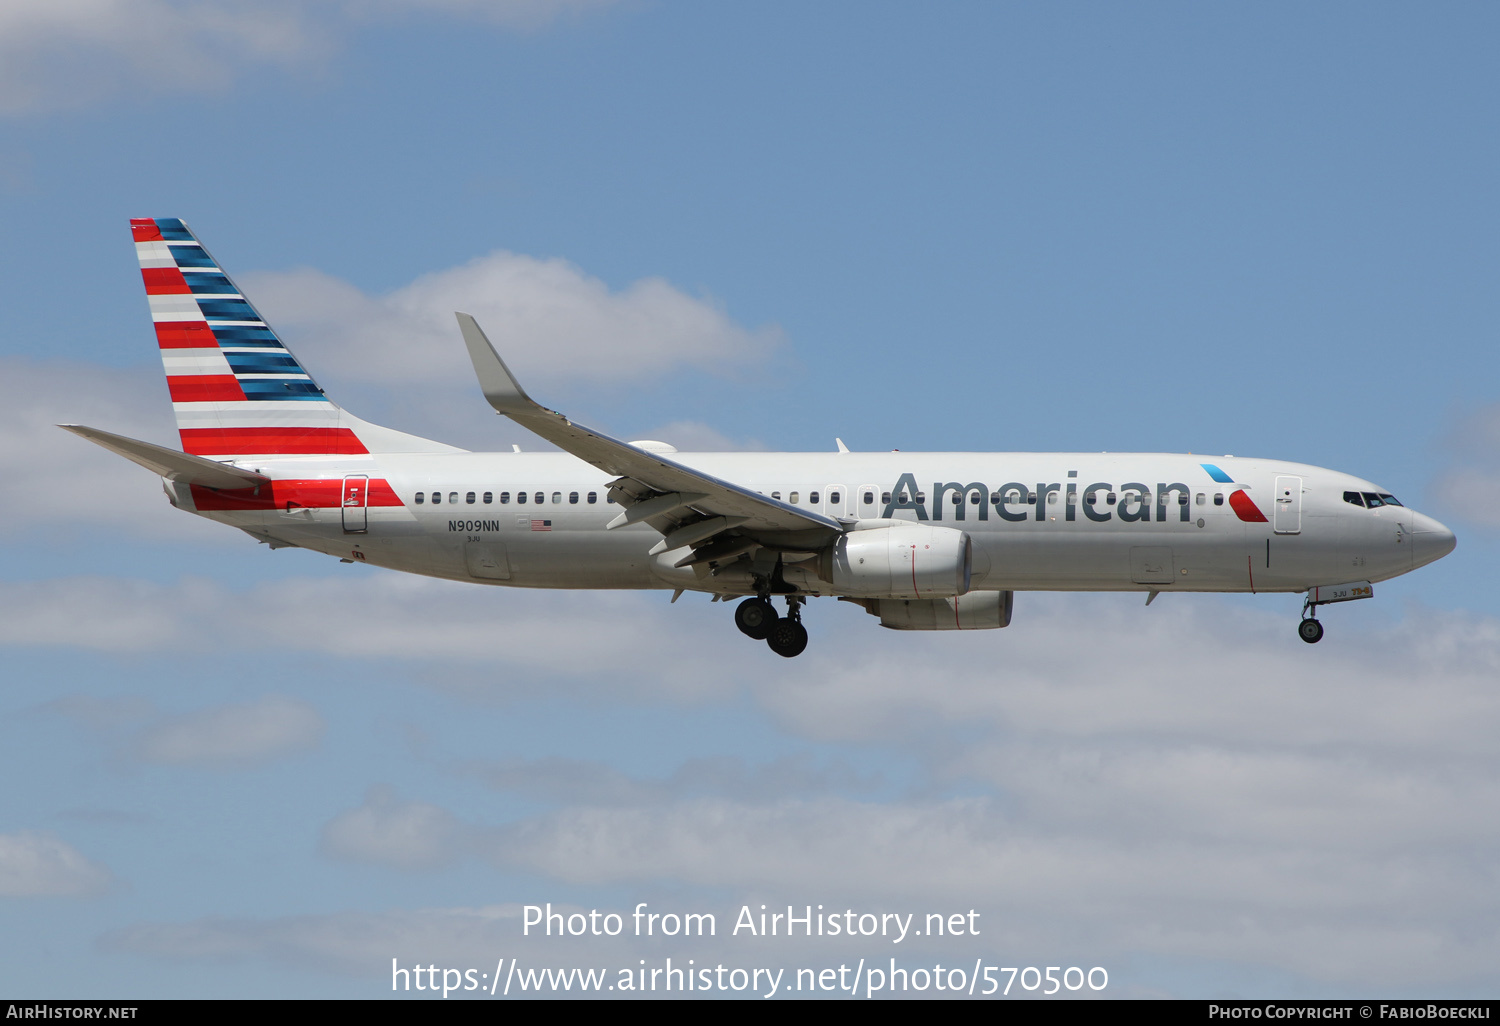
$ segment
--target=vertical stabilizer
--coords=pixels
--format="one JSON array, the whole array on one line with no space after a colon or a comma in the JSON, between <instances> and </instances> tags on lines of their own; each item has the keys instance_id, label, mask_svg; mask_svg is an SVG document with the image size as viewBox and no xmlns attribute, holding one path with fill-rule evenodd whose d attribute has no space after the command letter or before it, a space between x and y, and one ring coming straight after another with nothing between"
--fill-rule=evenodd
<instances>
[{"instance_id":1,"label":"vertical stabilizer","mask_svg":"<svg viewBox=\"0 0 1500 1026\"><path fill-rule=\"evenodd\" d=\"M131 226L184 452L216 459L239 459L250 456L361 454L374 451L460 451L453 447L372 425L351 416L331 401L184 223L176 218L132 219Z\"/></svg>"}]
</instances>

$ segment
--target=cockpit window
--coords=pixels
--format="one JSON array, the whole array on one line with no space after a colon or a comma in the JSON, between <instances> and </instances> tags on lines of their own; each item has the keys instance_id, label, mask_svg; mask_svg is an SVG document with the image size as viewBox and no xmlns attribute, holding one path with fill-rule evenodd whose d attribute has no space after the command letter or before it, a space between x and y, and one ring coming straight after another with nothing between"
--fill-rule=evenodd
<instances>
[{"instance_id":1,"label":"cockpit window","mask_svg":"<svg viewBox=\"0 0 1500 1026\"><path fill-rule=\"evenodd\" d=\"M1360 493L1356 491L1345 491L1343 494L1344 501L1351 504L1362 507L1365 505L1364 501Z\"/></svg>"},{"instance_id":2,"label":"cockpit window","mask_svg":"<svg viewBox=\"0 0 1500 1026\"><path fill-rule=\"evenodd\" d=\"M1365 501L1365 505L1369 508L1377 508L1386 504L1380 496L1375 493L1362 493Z\"/></svg>"},{"instance_id":3,"label":"cockpit window","mask_svg":"<svg viewBox=\"0 0 1500 1026\"><path fill-rule=\"evenodd\" d=\"M1402 506L1402 504L1392 495L1384 493L1380 493L1379 498L1387 505Z\"/></svg>"}]
</instances>

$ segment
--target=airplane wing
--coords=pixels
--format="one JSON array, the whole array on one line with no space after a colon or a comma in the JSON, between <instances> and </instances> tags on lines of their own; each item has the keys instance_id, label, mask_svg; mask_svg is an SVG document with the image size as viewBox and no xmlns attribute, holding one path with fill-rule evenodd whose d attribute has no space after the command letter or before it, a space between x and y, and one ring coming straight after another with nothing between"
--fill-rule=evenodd
<instances>
[{"instance_id":1,"label":"airplane wing","mask_svg":"<svg viewBox=\"0 0 1500 1026\"><path fill-rule=\"evenodd\" d=\"M122 456L166 478L218 489L244 489L267 483L272 479L258 473L109 432L80 425L63 424L58 426Z\"/></svg>"},{"instance_id":2,"label":"airplane wing","mask_svg":"<svg viewBox=\"0 0 1500 1026\"><path fill-rule=\"evenodd\" d=\"M819 549L845 528L839 520L787 504L590 429L536 403L521 388L472 316L458 312L457 319L486 400L496 410L564 450L615 477L610 493L626 510L607 526L614 528L645 521L664 535L651 554L691 545L696 551L678 562L679 566L735 557L758 546L789 552Z\"/></svg>"}]
</instances>

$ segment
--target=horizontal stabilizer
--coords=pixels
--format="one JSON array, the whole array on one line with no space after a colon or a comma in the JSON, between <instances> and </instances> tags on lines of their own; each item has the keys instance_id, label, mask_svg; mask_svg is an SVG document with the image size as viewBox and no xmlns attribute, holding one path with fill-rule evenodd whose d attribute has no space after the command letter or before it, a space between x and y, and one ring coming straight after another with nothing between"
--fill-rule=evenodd
<instances>
[{"instance_id":1,"label":"horizontal stabilizer","mask_svg":"<svg viewBox=\"0 0 1500 1026\"><path fill-rule=\"evenodd\" d=\"M243 489L267 483L272 479L260 474L128 437L80 425L63 424L58 426L91 441L168 479L219 489Z\"/></svg>"}]
</instances>

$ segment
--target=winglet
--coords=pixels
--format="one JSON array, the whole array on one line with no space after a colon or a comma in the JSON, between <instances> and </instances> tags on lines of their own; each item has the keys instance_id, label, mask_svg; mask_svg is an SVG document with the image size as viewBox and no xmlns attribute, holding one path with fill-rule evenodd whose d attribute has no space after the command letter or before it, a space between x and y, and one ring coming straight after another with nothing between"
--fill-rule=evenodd
<instances>
[{"instance_id":1,"label":"winglet","mask_svg":"<svg viewBox=\"0 0 1500 1026\"><path fill-rule=\"evenodd\" d=\"M499 413L506 415L534 411L537 405L525 392L503 362L474 318L466 313L456 312L456 316L484 396L493 408Z\"/></svg>"}]
</instances>

